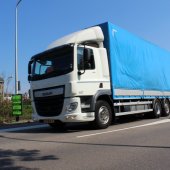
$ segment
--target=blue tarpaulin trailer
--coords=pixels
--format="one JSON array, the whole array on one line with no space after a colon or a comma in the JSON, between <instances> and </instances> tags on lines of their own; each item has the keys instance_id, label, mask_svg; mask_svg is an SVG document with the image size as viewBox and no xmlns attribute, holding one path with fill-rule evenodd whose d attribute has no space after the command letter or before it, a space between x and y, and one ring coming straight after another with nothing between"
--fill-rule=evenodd
<instances>
[{"instance_id":1,"label":"blue tarpaulin trailer","mask_svg":"<svg viewBox=\"0 0 170 170\"><path fill-rule=\"evenodd\" d=\"M154 98L158 96L161 97L170 97L170 52L167 51L147 41L146 41L111 23L108 22L100 25L104 34L104 44L106 49L107 49L109 61L111 78L111 83L113 95L113 98L120 98L124 97L129 98L148 98L152 97ZM127 93L123 94L123 93L117 95L116 91L122 91L121 90ZM130 93L134 92L134 95L128 95L128 91Z\"/></svg>"}]
</instances>

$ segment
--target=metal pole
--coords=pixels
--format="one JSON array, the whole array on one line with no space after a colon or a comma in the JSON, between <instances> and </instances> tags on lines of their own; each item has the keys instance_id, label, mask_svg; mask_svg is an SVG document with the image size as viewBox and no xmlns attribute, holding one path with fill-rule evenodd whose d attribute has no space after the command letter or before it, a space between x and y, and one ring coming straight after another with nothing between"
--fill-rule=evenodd
<instances>
[{"instance_id":1,"label":"metal pole","mask_svg":"<svg viewBox=\"0 0 170 170\"><path fill-rule=\"evenodd\" d=\"M9 97L8 94L9 96L8 92L8 88L10 81L10 79L14 78L11 76L7 78L6 83L6 97Z\"/></svg>"},{"instance_id":2,"label":"metal pole","mask_svg":"<svg viewBox=\"0 0 170 170\"><path fill-rule=\"evenodd\" d=\"M15 94L18 94L18 6L22 0L19 0L16 5L15 16ZM19 120L19 116L16 116L16 121L18 122Z\"/></svg>"},{"instance_id":3,"label":"metal pole","mask_svg":"<svg viewBox=\"0 0 170 170\"><path fill-rule=\"evenodd\" d=\"M2 102L4 99L4 82L3 80L2 87Z\"/></svg>"},{"instance_id":4,"label":"metal pole","mask_svg":"<svg viewBox=\"0 0 170 170\"><path fill-rule=\"evenodd\" d=\"M19 0L16 5L15 16L15 94L18 94L18 7L19 3L23 0Z\"/></svg>"}]
</instances>

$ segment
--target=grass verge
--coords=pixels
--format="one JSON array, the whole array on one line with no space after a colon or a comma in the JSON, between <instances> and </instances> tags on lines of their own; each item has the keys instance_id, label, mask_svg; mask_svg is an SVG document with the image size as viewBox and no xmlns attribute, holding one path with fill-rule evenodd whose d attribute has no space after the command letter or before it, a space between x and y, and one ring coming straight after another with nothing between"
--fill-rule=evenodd
<instances>
[{"instance_id":1,"label":"grass verge","mask_svg":"<svg viewBox=\"0 0 170 170\"><path fill-rule=\"evenodd\" d=\"M9 100L2 100L2 99L1 97L0 104L0 124L6 123L10 124L8 123L12 123L16 121L16 117L14 116L12 116L12 102ZM19 120L22 121L30 121L31 119L32 110L31 103L30 99L26 99L24 100L23 101L23 112L22 112L23 114L21 115Z\"/></svg>"}]
</instances>

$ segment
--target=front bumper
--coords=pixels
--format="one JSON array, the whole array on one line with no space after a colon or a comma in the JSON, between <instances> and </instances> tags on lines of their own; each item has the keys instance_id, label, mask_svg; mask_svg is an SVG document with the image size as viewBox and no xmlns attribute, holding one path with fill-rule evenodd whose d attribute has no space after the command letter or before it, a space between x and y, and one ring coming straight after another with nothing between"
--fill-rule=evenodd
<instances>
[{"instance_id":1,"label":"front bumper","mask_svg":"<svg viewBox=\"0 0 170 170\"><path fill-rule=\"evenodd\" d=\"M33 104L33 110L32 119L35 121L52 120L58 120L62 122L86 122L93 121L95 119L94 112L90 112L84 113L81 112L81 105L80 98L78 97L74 97L76 98L66 98L65 97L64 102L61 114L60 114L57 116L48 116L50 117L46 116L41 116L36 113L36 111L34 103ZM77 104L77 108L73 111L68 111L68 107L71 103L75 103L75 102L79 103Z\"/></svg>"}]
</instances>

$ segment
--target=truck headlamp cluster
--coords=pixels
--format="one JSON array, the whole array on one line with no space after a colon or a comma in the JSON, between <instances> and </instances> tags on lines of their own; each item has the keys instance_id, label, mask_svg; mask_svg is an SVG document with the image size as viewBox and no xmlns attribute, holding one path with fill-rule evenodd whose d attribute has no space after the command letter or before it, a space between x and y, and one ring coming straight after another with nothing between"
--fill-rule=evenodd
<instances>
[{"instance_id":1,"label":"truck headlamp cluster","mask_svg":"<svg viewBox=\"0 0 170 170\"><path fill-rule=\"evenodd\" d=\"M74 103L70 103L67 107L66 105L66 111L68 112L72 112L76 110L78 105L78 102L72 102Z\"/></svg>"}]
</instances>

